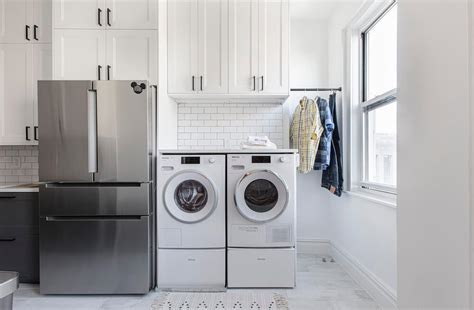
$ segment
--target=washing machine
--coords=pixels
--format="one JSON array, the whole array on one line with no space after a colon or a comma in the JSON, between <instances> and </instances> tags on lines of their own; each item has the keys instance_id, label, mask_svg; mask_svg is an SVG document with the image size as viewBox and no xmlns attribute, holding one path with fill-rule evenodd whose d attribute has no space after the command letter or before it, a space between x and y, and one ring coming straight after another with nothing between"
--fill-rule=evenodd
<instances>
[{"instance_id":1,"label":"washing machine","mask_svg":"<svg viewBox=\"0 0 474 310\"><path fill-rule=\"evenodd\" d=\"M173 154L160 154L158 161L158 201L157 205L158 241L158 287L162 289L181 290L199 290L220 291L225 289L226 240L225 235L226 212L225 205L225 171L226 159L225 155Z\"/></svg>"},{"instance_id":2,"label":"washing machine","mask_svg":"<svg viewBox=\"0 0 474 310\"><path fill-rule=\"evenodd\" d=\"M228 240L227 257L228 287L295 287L296 253L295 249L296 221L296 170L297 154L293 151L279 153L263 154L228 154L227 159L227 236Z\"/></svg>"}]
</instances>

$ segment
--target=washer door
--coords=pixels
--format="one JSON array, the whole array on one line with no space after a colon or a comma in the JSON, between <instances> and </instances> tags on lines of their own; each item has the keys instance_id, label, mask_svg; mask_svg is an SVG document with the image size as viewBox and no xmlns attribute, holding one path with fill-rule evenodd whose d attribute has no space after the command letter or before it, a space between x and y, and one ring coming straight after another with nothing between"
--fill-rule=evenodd
<instances>
[{"instance_id":1,"label":"washer door","mask_svg":"<svg viewBox=\"0 0 474 310\"><path fill-rule=\"evenodd\" d=\"M216 207L218 198L215 186L211 180L200 173L196 171L182 171L171 178L166 185L163 198L166 209L173 217L179 221L187 223L195 223L203 220L210 216Z\"/></svg>"},{"instance_id":2,"label":"washer door","mask_svg":"<svg viewBox=\"0 0 474 310\"><path fill-rule=\"evenodd\" d=\"M238 182L235 190L234 197L237 208L240 214L247 219L254 222L266 222L275 219L284 211L287 206L289 198L289 194L287 186L283 179L277 174L268 170L255 170L246 173Z\"/></svg>"}]
</instances>

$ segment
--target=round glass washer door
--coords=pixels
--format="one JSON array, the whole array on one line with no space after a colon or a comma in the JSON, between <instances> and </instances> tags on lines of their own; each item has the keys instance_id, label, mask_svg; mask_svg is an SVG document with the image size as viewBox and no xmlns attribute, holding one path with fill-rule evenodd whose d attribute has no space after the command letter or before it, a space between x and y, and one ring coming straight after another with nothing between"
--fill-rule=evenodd
<instances>
[{"instance_id":1,"label":"round glass washer door","mask_svg":"<svg viewBox=\"0 0 474 310\"><path fill-rule=\"evenodd\" d=\"M163 198L165 206L170 215L179 221L187 223L195 223L203 220L210 216L216 207L218 198L216 189L212 181L197 171L182 171L171 178L166 185Z\"/></svg>"},{"instance_id":2,"label":"round glass washer door","mask_svg":"<svg viewBox=\"0 0 474 310\"><path fill-rule=\"evenodd\" d=\"M283 179L277 174L268 170L255 170L246 173L237 183L234 195L234 199L239 213L245 218L254 222L265 222L270 221L276 218L284 211L287 206L289 198L289 194L287 186Z\"/></svg>"}]
</instances>

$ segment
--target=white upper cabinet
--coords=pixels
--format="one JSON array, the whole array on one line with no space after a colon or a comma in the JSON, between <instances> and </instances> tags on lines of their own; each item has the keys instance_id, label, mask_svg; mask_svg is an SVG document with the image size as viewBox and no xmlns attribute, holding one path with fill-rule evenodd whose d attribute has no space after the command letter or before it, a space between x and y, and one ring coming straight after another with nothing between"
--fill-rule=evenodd
<instances>
[{"instance_id":1,"label":"white upper cabinet","mask_svg":"<svg viewBox=\"0 0 474 310\"><path fill-rule=\"evenodd\" d=\"M0 0L0 43L51 43L51 0Z\"/></svg>"},{"instance_id":2,"label":"white upper cabinet","mask_svg":"<svg viewBox=\"0 0 474 310\"><path fill-rule=\"evenodd\" d=\"M237 94L245 94L257 92L258 60L258 2L254 0L230 0L229 15L229 85L230 93Z\"/></svg>"},{"instance_id":3,"label":"white upper cabinet","mask_svg":"<svg viewBox=\"0 0 474 310\"><path fill-rule=\"evenodd\" d=\"M179 102L184 102L204 99L257 100L283 101L289 94L289 0L181 0L168 2L168 93Z\"/></svg>"},{"instance_id":4,"label":"white upper cabinet","mask_svg":"<svg viewBox=\"0 0 474 310\"><path fill-rule=\"evenodd\" d=\"M106 0L106 19L108 28L117 29L156 29L158 25L158 4L156 0Z\"/></svg>"},{"instance_id":5,"label":"white upper cabinet","mask_svg":"<svg viewBox=\"0 0 474 310\"><path fill-rule=\"evenodd\" d=\"M271 94L288 94L289 82L289 7L288 0L259 0L259 28L258 32L259 36L259 92Z\"/></svg>"},{"instance_id":6,"label":"white upper cabinet","mask_svg":"<svg viewBox=\"0 0 474 310\"><path fill-rule=\"evenodd\" d=\"M122 29L157 29L158 7L157 0L61 0L55 0L53 12L54 20L54 28L75 29L101 29L105 28Z\"/></svg>"},{"instance_id":7,"label":"white upper cabinet","mask_svg":"<svg viewBox=\"0 0 474 310\"><path fill-rule=\"evenodd\" d=\"M212 0L199 0L198 11L199 30L198 33L198 53L199 57L198 62L199 86L199 91L203 93L216 94L221 94L228 93L228 1Z\"/></svg>"},{"instance_id":8,"label":"white upper cabinet","mask_svg":"<svg viewBox=\"0 0 474 310\"><path fill-rule=\"evenodd\" d=\"M60 28L93 29L100 29L106 26L106 17L105 0L53 0L53 26L55 29Z\"/></svg>"},{"instance_id":9,"label":"white upper cabinet","mask_svg":"<svg viewBox=\"0 0 474 310\"><path fill-rule=\"evenodd\" d=\"M168 92L175 94L188 94L193 93L198 90L199 85L198 70L198 0L182 0L178 1L168 1Z\"/></svg>"},{"instance_id":10,"label":"white upper cabinet","mask_svg":"<svg viewBox=\"0 0 474 310\"><path fill-rule=\"evenodd\" d=\"M106 36L106 49L107 53L106 58L107 65L106 70L106 77L111 80L148 80L153 84L157 84L157 63L158 59L157 42L157 32L146 30L139 31L127 30L116 30L118 31L109 30Z\"/></svg>"},{"instance_id":11,"label":"white upper cabinet","mask_svg":"<svg viewBox=\"0 0 474 310\"><path fill-rule=\"evenodd\" d=\"M106 32L98 30L71 30L54 30L53 57L53 78L64 80L72 79L81 80L87 80L106 79L106 62L105 60Z\"/></svg>"},{"instance_id":12,"label":"white upper cabinet","mask_svg":"<svg viewBox=\"0 0 474 310\"><path fill-rule=\"evenodd\" d=\"M37 80L47 80L52 79L52 49L51 44L38 44L33 46L32 63L32 77L33 81L32 86L32 98L30 99L33 103L33 136L34 140L38 141L38 97Z\"/></svg>"}]
</instances>

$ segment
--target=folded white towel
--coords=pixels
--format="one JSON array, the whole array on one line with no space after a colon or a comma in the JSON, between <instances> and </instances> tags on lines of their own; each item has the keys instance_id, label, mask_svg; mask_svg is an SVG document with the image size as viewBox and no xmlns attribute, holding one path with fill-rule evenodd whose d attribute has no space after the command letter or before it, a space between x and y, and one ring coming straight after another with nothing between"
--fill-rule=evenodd
<instances>
[{"instance_id":1,"label":"folded white towel","mask_svg":"<svg viewBox=\"0 0 474 310\"><path fill-rule=\"evenodd\" d=\"M249 144L245 142L242 142L241 145L241 149L253 149L258 150L273 149L277 149L277 148L276 144L270 141L265 145L259 145Z\"/></svg>"},{"instance_id":2,"label":"folded white towel","mask_svg":"<svg viewBox=\"0 0 474 310\"><path fill-rule=\"evenodd\" d=\"M256 145L263 146L267 145L270 141L268 137L266 136L248 136L246 144L251 145Z\"/></svg>"}]
</instances>

